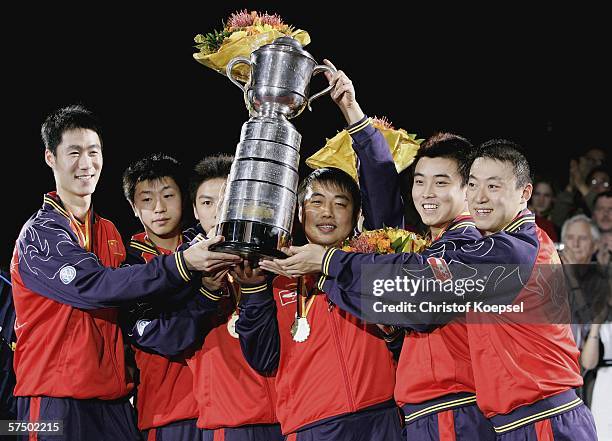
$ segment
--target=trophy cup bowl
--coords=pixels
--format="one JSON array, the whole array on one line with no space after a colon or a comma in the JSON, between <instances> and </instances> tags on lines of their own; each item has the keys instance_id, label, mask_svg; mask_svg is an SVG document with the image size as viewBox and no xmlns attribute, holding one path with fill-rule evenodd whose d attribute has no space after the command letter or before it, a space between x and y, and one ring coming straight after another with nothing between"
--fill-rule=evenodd
<instances>
[{"instance_id":1,"label":"trophy cup bowl","mask_svg":"<svg viewBox=\"0 0 612 441\"><path fill-rule=\"evenodd\" d=\"M313 101L331 90L331 85L309 98L309 87L312 77L324 71L335 73L334 69L324 65L317 65L313 57L303 49L297 41L290 37L280 37L270 44L263 46L251 54L250 58L238 57L231 60L226 69L228 78L243 91L246 106L252 116L259 116L280 114L289 119L296 117ZM241 63L251 65L249 82L244 86L231 74L234 66Z\"/></svg>"},{"instance_id":2,"label":"trophy cup bowl","mask_svg":"<svg viewBox=\"0 0 612 441\"><path fill-rule=\"evenodd\" d=\"M224 237L224 242L214 245L211 249L240 255L255 262L262 257L286 257L281 249L291 244L291 233L297 197L299 154L301 135L288 120L297 116L314 100L331 90L331 86L309 98L309 85L313 76L323 71L336 72L326 65L318 65L293 37L281 37L253 52L249 58L235 57L227 66L227 77L242 90L246 106L251 117L243 124L234 162L227 183L216 232ZM232 77L232 68L239 63L250 64L250 78L245 86Z\"/></svg>"}]
</instances>

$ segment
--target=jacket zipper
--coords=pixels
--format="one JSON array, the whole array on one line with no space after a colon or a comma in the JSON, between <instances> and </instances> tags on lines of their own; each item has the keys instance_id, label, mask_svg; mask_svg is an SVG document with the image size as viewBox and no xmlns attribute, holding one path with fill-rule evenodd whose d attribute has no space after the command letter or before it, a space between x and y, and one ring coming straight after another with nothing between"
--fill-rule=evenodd
<instances>
[{"instance_id":1,"label":"jacket zipper","mask_svg":"<svg viewBox=\"0 0 612 441\"><path fill-rule=\"evenodd\" d=\"M270 389L269 381L270 381L267 377L263 377L264 379L265 386L266 392L268 396L269 401L269 405L271 413L271 419L274 420L275 418L275 408Z\"/></svg>"},{"instance_id":2,"label":"jacket zipper","mask_svg":"<svg viewBox=\"0 0 612 441\"><path fill-rule=\"evenodd\" d=\"M112 348L111 354L111 363L116 376L120 394L127 388L127 384L122 384L121 379L119 372L118 365L115 352L115 348ZM107 349L109 346L109 341L105 338ZM117 332L121 332L118 327L113 331ZM112 327L109 323L108 326L112 328ZM117 334L112 336L117 337ZM125 350L125 344L123 349Z\"/></svg>"},{"instance_id":3,"label":"jacket zipper","mask_svg":"<svg viewBox=\"0 0 612 441\"><path fill-rule=\"evenodd\" d=\"M356 412L356 407L353 398L352 390L350 386L347 369L341 345L339 340L338 331L337 318L333 310L334 306L330 301L328 309L328 314L333 328L332 333L335 341L336 349L343 375L344 379L345 388L349 405L350 412Z\"/></svg>"}]
</instances>

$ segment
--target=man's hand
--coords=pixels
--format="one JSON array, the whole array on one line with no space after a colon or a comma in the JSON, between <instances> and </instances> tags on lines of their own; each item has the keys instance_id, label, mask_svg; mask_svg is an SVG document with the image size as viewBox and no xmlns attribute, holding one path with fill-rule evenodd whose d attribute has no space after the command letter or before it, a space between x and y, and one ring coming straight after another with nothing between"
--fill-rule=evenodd
<instances>
[{"instance_id":1,"label":"man's hand","mask_svg":"<svg viewBox=\"0 0 612 441\"><path fill-rule=\"evenodd\" d=\"M576 271L575 264L577 264L577 259L573 251L569 247L565 246L565 247L559 254L559 256L563 265L563 269L571 288L580 288L580 284L577 277Z\"/></svg>"},{"instance_id":2,"label":"man's hand","mask_svg":"<svg viewBox=\"0 0 612 441\"><path fill-rule=\"evenodd\" d=\"M202 276L202 285L210 291L217 291L222 288L226 284L227 280L226 276L229 270L226 269L221 271L216 274L209 276Z\"/></svg>"},{"instance_id":3,"label":"man's hand","mask_svg":"<svg viewBox=\"0 0 612 441\"><path fill-rule=\"evenodd\" d=\"M278 274L290 277L295 277L307 274L320 273L323 259L326 249L322 246L314 244L310 244L299 247L292 247L282 250L291 257L284 259L274 259L273 261L263 260L260 263L260 267L267 271Z\"/></svg>"},{"instance_id":4,"label":"man's hand","mask_svg":"<svg viewBox=\"0 0 612 441\"><path fill-rule=\"evenodd\" d=\"M585 183L586 173L583 171L585 170L584 163L584 158L580 157L579 161L574 160L570 161L570 176L571 182L576 189L584 196L589 192L589 186Z\"/></svg>"},{"instance_id":5,"label":"man's hand","mask_svg":"<svg viewBox=\"0 0 612 441\"><path fill-rule=\"evenodd\" d=\"M611 254L608 248L608 243L603 241L600 241L596 257L598 263L603 266L607 266L610 262Z\"/></svg>"},{"instance_id":6,"label":"man's hand","mask_svg":"<svg viewBox=\"0 0 612 441\"><path fill-rule=\"evenodd\" d=\"M208 275L215 274L236 264L240 263L241 259L240 257L232 254L209 251L208 248L213 245L224 240L223 236L217 236L200 242L193 245L182 253L189 270L200 271Z\"/></svg>"},{"instance_id":7,"label":"man's hand","mask_svg":"<svg viewBox=\"0 0 612 441\"><path fill-rule=\"evenodd\" d=\"M274 260L262 259L259 263L259 267L268 272L288 277L293 277L285 271L281 265ZM275 260L282 261L281 259L277 259Z\"/></svg>"},{"instance_id":8,"label":"man's hand","mask_svg":"<svg viewBox=\"0 0 612 441\"><path fill-rule=\"evenodd\" d=\"M230 273L234 279L241 285L258 285L264 283L266 280L266 276L261 268L252 268L250 263L247 258L242 263L242 264L234 266Z\"/></svg>"},{"instance_id":9,"label":"man's hand","mask_svg":"<svg viewBox=\"0 0 612 441\"><path fill-rule=\"evenodd\" d=\"M577 258L576 258L574 253L569 247L565 246L563 250L559 253L560 258L563 264L568 265L572 265L577 263Z\"/></svg>"},{"instance_id":10,"label":"man's hand","mask_svg":"<svg viewBox=\"0 0 612 441\"><path fill-rule=\"evenodd\" d=\"M336 70L338 71L334 74L323 72L332 87L330 94L331 98L339 107L349 125L353 124L361 120L364 116L364 114L356 100L356 93L352 82L342 70ZM335 69L335 66L328 60L323 60L326 65Z\"/></svg>"}]
</instances>

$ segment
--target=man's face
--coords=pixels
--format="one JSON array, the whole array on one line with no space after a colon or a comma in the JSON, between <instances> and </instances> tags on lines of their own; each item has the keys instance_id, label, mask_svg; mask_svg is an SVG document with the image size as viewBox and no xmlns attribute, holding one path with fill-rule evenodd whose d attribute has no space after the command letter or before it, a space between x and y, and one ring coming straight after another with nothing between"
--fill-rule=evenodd
<instances>
[{"instance_id":1,"label":"man's face","mask_svg":"<svg viewBox=\"0 0 612 441\"><path fill-rule=\"evenodd\" d=\"M487 235L492 234L501 230L510 223L519 212L526 207L526 203L531 195L532 185L528 184L517 189L513 165L509 162L504 162L488 158L476 158L471 168L467 194L469 210L474 219L477 228Z\"/></svg>"},{"instance_id":2,"label":"man's face","mask_svg":"<svg viewBox=\"0 0 612 441\"><path fill-rule=\"evenodd\" d=\"M593 168L599 166L605 162L605 152L598 148L592 148L579 158L578 164L581 171L583 175L587 175Z\"/></svg>"},{"instance_id":3,"label":"man's face","mask_svg":"<svg viewBox=\"0 0 612 441\"><path fill-rule=\"evenodd\" d=\"M300 213L300 220L303 225L306 237L310 243L326 246L338 245L351 234L354 227L353 208L353 202L350 194L332 185L322 185L315 181L307 192Z\"/></svg>"},{"instance_id":4,"label":"man's face","mask_svg":"<svg viewBox=\"0 0 612 441\"><path fill-rule=\"evenodd\" d=\"M591 163L592 167L599 166L605 162L605 153L602 149L596 148L591 148L585 155L585 156Z\"/></svg>"},{"instance_id":5,"label":"man's face","mask_svg":"<svg viewBox=\"0 0 612 441\"><path fill-rule=\"evenodd\" d=\"M155 236L166 239L172 237L180 233L180 224L182 216L182 196L179 188L174 179L170 177L164 177L154 180L147 180L137 183L135 190L133 206L134 212L138 217L143 225L148 236L155 242Z\"/></svg>"},{"instance_id":6,"label":"man's face","mask_svg":"<svg viewBox=\"0 0 612 441\"><path fill-rule=\"evenodd\" d=\"M588 263L591 259L591 257L595 251L595 243L592 236L590 227L588 223L583 221L576 221L567 226L563 240L564 245L574 253L577 263Z\"/></svg>"},{"instance_id":7,"label":"man's face","mask_svg":"<svg viewBox=\"0 0 612 441\"><path fill-rule=\"evenodd\" d=\"M612 197L600 197L597 202L594 208L593 213L593 219L600 231L605 232L612 232Z\"/></svg>"},{"instance_id":8,"label":"man's face","mask_svg":"<svg viewBox=\"0 0 612 441\"><path fill-rule=\"evenodd\" d=\"M551 208L553 197L553 191L550 185L546 182L540 182L536 184L534 189L530 204L532 204L533 208L536 213L541 213L545 212Z\"/></svg>"},{"instance_id":9,"label":"man's face","mask_svg":"<svg viewBox=\"0 0 612 441\"><path fill-rule=\"evenodd\" d=\"M94 192L101 173L103 162L101 143L98 135L94 130L80 128L68 130L63 133L61 141L54 154L49 150L45 150L45 161L53 170L58 192L66 197L83 197L90 196Z\"/></svg>"},{"instance_id":10,"label":"man's face","mask_svg":"<svg viewBox=\"0 0 612 441\"><path fill-rule=\"evenodd\" d=\"M447 158L434 158L422 157L416 165L412 193L414 204L424 224L428 226L441 227L455 218L465 210L467 186L461 187L462 181L455 160Z\"/></svg>"},{"instance_id":11,"label":"man's face","mask_svg":"<svg viewBox=\"0 0 612 441\"><path fill-rule=\"evenodd\" d=\"M208 233L212 228L216 226L217 220L217 211L223 197L222 191L226 180L222 178L214 178L202 182L198 188L194 206L194 215L196 219L198 219L204 231Z\"/></svg>"}]
</instances>

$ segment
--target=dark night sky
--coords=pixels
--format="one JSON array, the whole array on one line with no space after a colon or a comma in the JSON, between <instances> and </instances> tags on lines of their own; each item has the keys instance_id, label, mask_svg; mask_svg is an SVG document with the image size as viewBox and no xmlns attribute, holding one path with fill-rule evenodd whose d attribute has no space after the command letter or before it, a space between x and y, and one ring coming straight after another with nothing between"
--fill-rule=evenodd
<instances>
[{"instance_id":1,"label":"dark night sky","mask_svg":"<svg viewBox=\"0 0 612 441\"><path fill-rule=\"evenodd\" d=\"M565 183L569 158L584 148L596 145L609 150L608 126L610 118L609 34L597 21L602 11L561 11L523 14L504 11L415 10L411 4L401 7L362 7L298 2L248 2L203 7L173 5L128 12L78 9L16 12L3 18L13 22L14 31L3 31L3 165L2 188L7 192L10 209L3 215L0 266L7 267L15 239L24 221L41 205L43 193L53 189L52 173L44 163L39 127L48 112L78 100L96 111L104 125L104 169L94 199L98 213L113 220L123 234L130 234L137 226L121 193L120 177L127 164L149 152L162 151L175 156L189 168L204 155L220 151L234 153L241 126L248 116L238 89L226 78L193 61L193 36L220 27L221 20L242 7L280 13L286 22L310 32L312 43L305 48L319 61L327 57L350 76L356 86L358 100L367 114L387 116L396 125L424 138L439 130L455 131L478 143L493 137L507 137L524 145L535 169ZM306 112L292 122L302 134L302 158L307 157L344 126L342 116L328 97L313 104L313 113ZM317 78L310 89L321 90L325 81ZM17 175L9 178L8 169Z\"/></svg>"}]
</instances>

